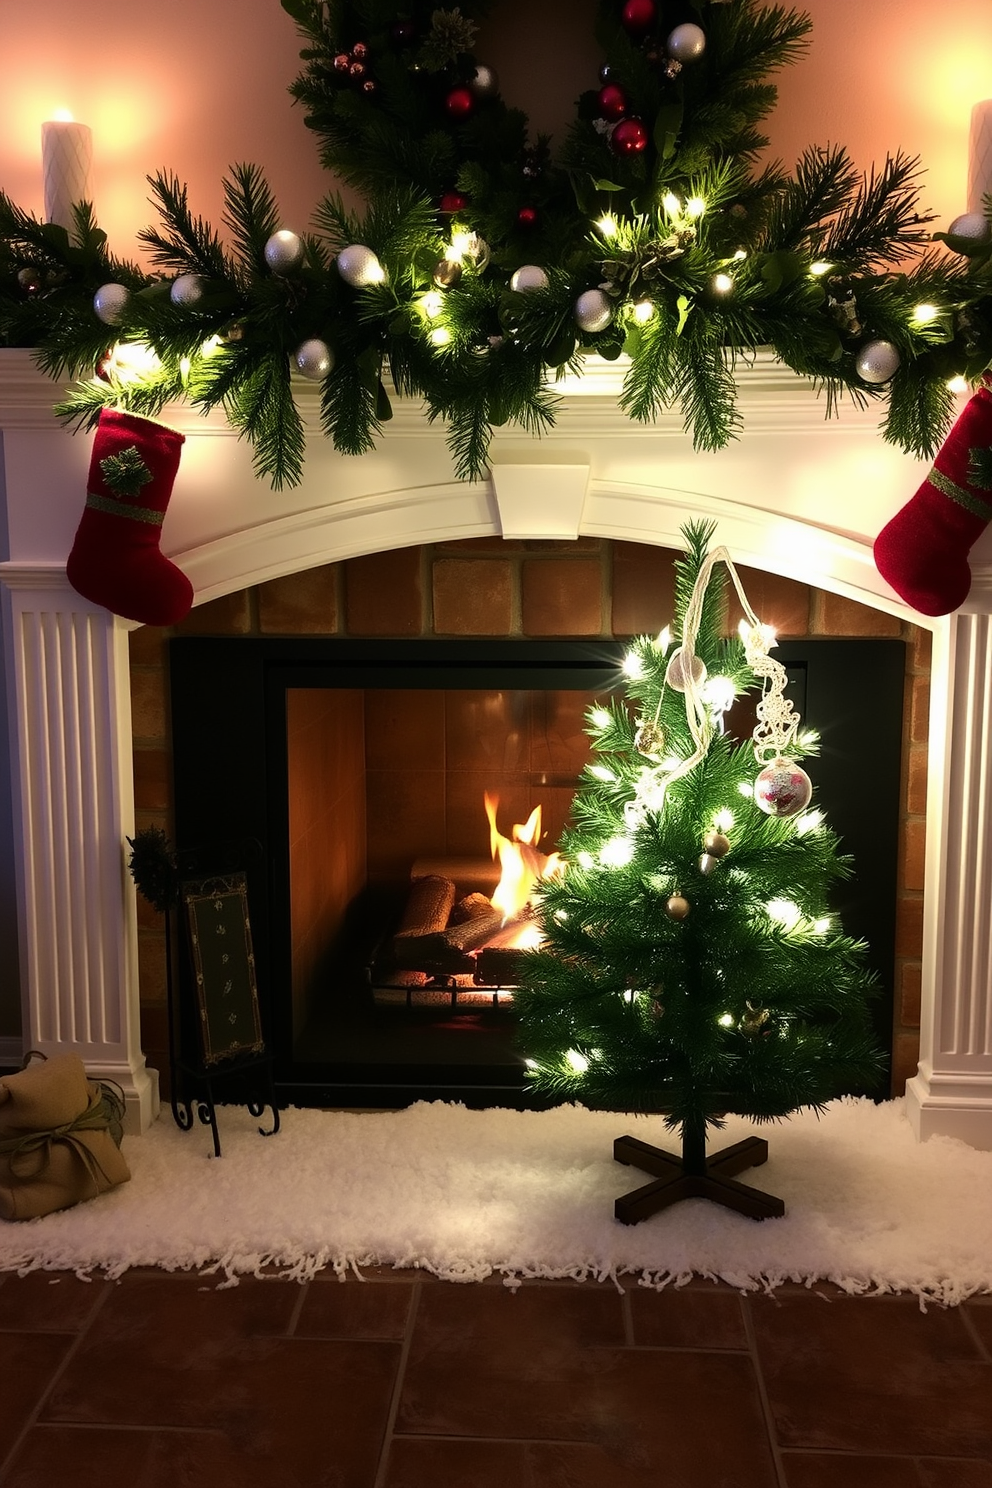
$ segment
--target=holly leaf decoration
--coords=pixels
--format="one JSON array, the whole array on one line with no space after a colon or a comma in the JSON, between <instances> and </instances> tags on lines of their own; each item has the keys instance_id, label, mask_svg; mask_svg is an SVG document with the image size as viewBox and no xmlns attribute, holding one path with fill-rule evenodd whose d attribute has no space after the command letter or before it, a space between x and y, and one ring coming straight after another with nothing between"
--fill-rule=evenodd
<instances>
[{"instance_id":1,"label":"holly leaf decoration","mask_svg":"<svg viewBox=\"0 0 992 1488\"><path fill-rule=\"evenodd\" d=\"M153 479L152 474L136 447L132 445L113 455L109 455L99 462L100 469L108 486L116 495L129 498L137 496L143 487Z\"/></svg>"}]
</instances>

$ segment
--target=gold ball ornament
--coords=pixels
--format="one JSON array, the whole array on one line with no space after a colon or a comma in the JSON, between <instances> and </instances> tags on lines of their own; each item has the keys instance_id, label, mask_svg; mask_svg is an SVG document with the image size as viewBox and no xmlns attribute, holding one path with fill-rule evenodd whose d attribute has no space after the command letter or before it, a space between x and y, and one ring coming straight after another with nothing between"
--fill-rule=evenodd
<instances>
[{"instance_id":1,"label":"gold ball ornament","mask_svg":"<svg viewBox=\"0 0 992 1488\"><path fill-rule=\"evenodd\" d=\"M706 853L716 858L723 858L730 850L730 840L721 832L714 830L709 832L704 836L703 845Z\"/></svg>"},{"instance_id":2,"label":"gold ball ornament","mask_svg":"<svg viewBox=\"0 0 992 1488\"><path fill-rule=\"evenodd\" d=\"M435 286L440 289L449 289L455 287L461 279L463 271L462 266L457 260L442 257L435 266L432 272L432 280Z\"/></svg>"},{"instance_id":3,"label":"gold ball ornament","mask_svg":"<svg viewBox=\"0 0 992 1488\"><path fill-rule=\"evenodd\" d=\"M706 678L707 674L706 666L699 657L694 654L686 652L682 646L673 651L666 670L665 682L673 691L686 692L689 676L698 688Z\"/></svg>"},{"instance_id":4,"label":"gold ball ornament","mask_svg":"<svg viewBox=\"0 0 992 1488\"><path fill-rule=\"evenodd\" d=\"M793 761L779 757L762 770L755 781L754 792L754 801L767 815L781 818L790 817L805 809L812 796L812 783L804 770Z\"/></svg>"},{"instance_id":5,"label":"gold ball ornament","mask_svg":"<svg viewBox=\"0 0 992 1488\"><path fill-rule=\"evenodd\" d=\"M666 737L664 731L656 721L646 720L640 723L635 733L634 740L634 746L637 752L649 758L660 758L665 753Z\"/></svg>"},{"instance_id":6,"label":"gold ball ornament","mask_svg":"<svg viewBox=\"0 0 992 1488\"><path fill-rule=\"evenodd\" d=\"M689 902L682 894L672 894L666 902L666 912L669 917L677 921L682 921L689 915L691 907Z\"/></svg>"},{"instance_id":7,"label":"gold ball ornament","mask_svg":"<svg viewBox=\"0 0 992 1488\"><path fill-rule=\"evenodd\" d=\"M708 875L715 871L719 864L719 858L704 852L700 857L698 863L699 869L704 875Z\"/></svg>"},{"instance_id":8,"label":"gold ball ornament","mask_svg":"<svg viewBox=\"0 0 992 1488\"><path fill-rule=\"evenodd\" d=\"M746 1034L753 1037L768 1031L765 1026L770 1020L770 1011L766 1008L757 1008L747 1001L745 1012L740 1021L740 1028Z\"/></svg>"}]
</instances>

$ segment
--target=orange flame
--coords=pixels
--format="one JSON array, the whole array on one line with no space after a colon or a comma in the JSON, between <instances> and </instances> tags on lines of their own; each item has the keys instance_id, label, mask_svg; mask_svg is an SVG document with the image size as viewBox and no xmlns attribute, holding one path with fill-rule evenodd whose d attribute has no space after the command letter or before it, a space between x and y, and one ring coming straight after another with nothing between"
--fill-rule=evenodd
<instances>
[{"instance_id":1,"label":"orange flame","mask_svg":"<svg viewBox=\"0 0 992 1488\"><path fill-rule=\"evenodd\" d=\"M527 907L537 883L560 872L563 866L558 852L546 855L536 846L541 834L541 806L536 806L525 823L512 826L512 838L508 838L499 831L496 820L499 798L486 792L484 796L486 814L489 820L492 857L499 860L501 871L500 882L491 897L493 905L502 912L505 924L523 913ZM494 943L522 946L538 944L541 938L539 927L532 921L518 929L512 940L494 939Z\"/></svg>"}]
</instances>

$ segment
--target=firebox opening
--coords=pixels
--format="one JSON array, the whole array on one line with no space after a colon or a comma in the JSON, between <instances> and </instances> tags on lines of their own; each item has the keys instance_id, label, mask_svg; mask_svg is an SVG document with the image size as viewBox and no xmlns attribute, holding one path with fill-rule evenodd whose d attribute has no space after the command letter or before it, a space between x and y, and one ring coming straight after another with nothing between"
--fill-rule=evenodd
<instances>
[{"instance_id":1,"label":"firebox opening","mask_svg":"<svg viewBox=\"0 0 992 1488\"><path fill-rule=\"evenodd\" d=\"M447 1063L522 1067L512 1045L512 1000L516 959L537 928L528 912L530 883L555 867L555 851L590 744L584 730L586 709L602 692L561 688L527 689L495 685L487 689L426 687L290 688L286 691L289 863L295 1058L308 1065L347 1060L380 1063L385 1047L396 1064Z\"/></svg>"},{"instance_id":2,"label":"firebox opening","mask_svg":"<svg viewBox=\"0 0 992 1488\"><path fill-rule=\"evenodd\" d=\"M540 858L554 851L590 748L584 718L591 703L621 689L622 644L610 642L358 642L300 639L190 639L175 640L171 653L177 844L182 847L248 836L263 843L265 868L249 874L249 901L266 1035L275 1053L277 1089L284 1103L395 1106L417 1099L453 1099L476 1105L528 1104L512 1006L513 956L492 945L495 838L510 840L541 808ZM849 933L866 938L884 989L876 1008L879 1042L890 1047L904 646L892 641L806 641L780 644L797 708L823 738L822 757L807 762L821 803L856 863L837 909ZM474 916L491 926L479 941ZM734 732L750 732L743 715Z\"/></svg>"}]
</instances>

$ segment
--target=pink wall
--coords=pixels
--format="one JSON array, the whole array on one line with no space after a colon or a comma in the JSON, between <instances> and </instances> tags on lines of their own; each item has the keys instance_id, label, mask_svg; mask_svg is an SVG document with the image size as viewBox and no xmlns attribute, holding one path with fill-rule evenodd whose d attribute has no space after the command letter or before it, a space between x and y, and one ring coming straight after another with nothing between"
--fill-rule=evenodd
<instances>
[{"instance_id":1,"label":"pink wall","mask_svg":"<svg viewBox=\"0 0 992 1488\"><path fill-rule=\"evenodd\" d=\"M275 0L135 0L122 11L97 11L74 0L45 0L43 5L4 0L0 8L0 184L22 207L41 212L40 123L61 106L92 127L94 135L94 195L98 216L119 254L136 255L134 234L151 219L144 176L165 166L189 184L192 209L217 222L220 210L220 179L232 163L250 159L266 169L288 226L305 228L314 204L331 184L316 164L314 144L286 90L299 68L295 28ZM992 95L992 7L987 0L899 0L806 0L814 25L812 49L806 61L782 75L780 105L770 124L774 153L790 164L806 143L845 142L862 169L899 147L921 155L928 170L923 200L944 224L965 207L967 139L971 105ZM567 121L575 95L595 82L596 54L587 37L595 0L562 0L540 8L528 0L505 0L480 37L479 54L499 68L505 96L527 108L535 125L552 131Z\"/></svg>"}]
</instances>

